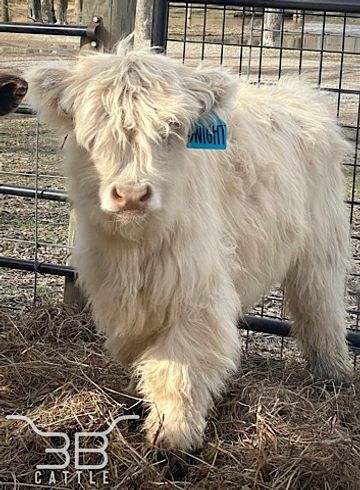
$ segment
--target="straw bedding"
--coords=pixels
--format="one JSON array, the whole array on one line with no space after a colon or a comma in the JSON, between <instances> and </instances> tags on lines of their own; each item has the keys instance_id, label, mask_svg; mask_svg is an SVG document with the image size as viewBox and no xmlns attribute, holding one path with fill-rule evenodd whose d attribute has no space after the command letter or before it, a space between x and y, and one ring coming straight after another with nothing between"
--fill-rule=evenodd
<instances>
[{"instance_id":1,"label":"straw bedding","mask_svg":"<svg viewBox=\"0 0 360 490\"><path fill-rule=\"evenodd\" d=\"M250 338L250 348L243 358L242 365L222 400L216 402L209 418L205 444L202 451L191 458L184 454L171 455L157 452L144 445L140 421L120 421L109 437L107 473L109 484L103 482L99 471L84 471L79 479L74 467L73 446L69 449L70 461L66 483L60 470L55 471L56 484L49 483L50 470L42 470L42 484L36 485L34 478L37 464L63 462L63 456L45 455L44 449L57 441L35 434L26 422L5 419L6 414L28 415L40 430L66 432L73 443L75 432L105 431L118 415L141 413L139 400L128 395L125 390L129 382L128 372L109 357L102 349L103 339L96 334L89 313L77 314L61 306L53 307L42 306L25 313L0 312L0 488L42 488L83 489L98 488L146 490L162 488L219 489L330 489L360 489L360 375L355 372L353 384L345 389L325 389L322 383L314 381L292 344L286 351L282 361L269 340ZM98 455L91 454L86 462L99 462Z\"/></svg>"}]
</instances>

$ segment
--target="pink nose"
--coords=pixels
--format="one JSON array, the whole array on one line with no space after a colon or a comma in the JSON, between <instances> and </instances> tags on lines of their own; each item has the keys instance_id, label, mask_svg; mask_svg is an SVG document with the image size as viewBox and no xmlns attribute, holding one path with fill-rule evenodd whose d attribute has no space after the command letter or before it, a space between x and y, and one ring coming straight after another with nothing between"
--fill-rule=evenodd
<instances>
[{"instance_id":1,"label":"pink nose","mask_svg":"<svg viewBox=\"0 0 360 490\"><path fill-rule=\"evenodd\" d=\"M115 185L112 190L112 202L115 208L120 211L145 211L147 207L149 199L152 197L152 192L151 187L147 184L136 184L134 185Z\"/></svg>"}]
</instances>

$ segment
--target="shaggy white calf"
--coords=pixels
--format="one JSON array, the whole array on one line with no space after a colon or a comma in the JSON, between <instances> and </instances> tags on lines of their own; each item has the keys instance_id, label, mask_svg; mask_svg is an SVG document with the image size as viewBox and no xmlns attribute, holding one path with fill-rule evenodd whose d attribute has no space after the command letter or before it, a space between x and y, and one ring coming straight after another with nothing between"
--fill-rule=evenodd
<instances>
[{"instance_id":1,"label":"shaggy white calf","mask_svg":"<svg viewBox=\"0 0 360 490\"><path fill-rule=\"evenodd\" d=\"M347 145L327 107L325 96L301 82L288 80L273 86L256 87L239 81L238 77L218 68L191 68L164 56L146 51L131 51L123 41L115 54L100 54L82 57L73 66L59 62L36 67L28 75L31 102L38 110L43 121L68 136L65 147L69 192L78 216L78 231L75 258L80 280L91 302L97 327L108 336L106 346L121 363L132 365L139 390L149 404L149 414L145 423L148 440L173 448L190 449L201 446L207 413L213 397L220 394L229 375L235 370L239 359L240 343L236 324L240 315L273 285L283 282L294 321L294 331L316 375L342 382L350 370L345 340L343 295L348 255L348 225L343 200L343 184L341 165ZM211 118L211 113L221 117L228 125L228 146L226 150L199 150L187 148L187 140L196 122Z\"/></svg>"}]
</instances>

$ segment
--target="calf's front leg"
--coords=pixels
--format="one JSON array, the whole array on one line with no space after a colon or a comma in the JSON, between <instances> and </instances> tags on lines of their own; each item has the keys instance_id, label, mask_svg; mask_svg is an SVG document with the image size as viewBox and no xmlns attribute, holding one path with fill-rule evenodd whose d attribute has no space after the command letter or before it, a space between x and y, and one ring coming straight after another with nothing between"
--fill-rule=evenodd
<instances>
[{"instance_id":1,"label":"calf's front leg","mask_svg":"<svg viewBox=\"0 0 360 490\"><path fill-rule=\"evenodd\" d=\"M240 341L233 313L226 316L226 308L218 306L200 314L191 314L186 318L180 318L160 335L152 345L148 347L135 364L135 371L139 379L138 388L150 409L144 426L149 443L169 449L194 450L201 447L206 423L206 418L213 396L219 395L227 378L236 367L239 354L239 345ZM216 311L224 313L222 317L216 315Z\"/></svg>"}]
</instances>

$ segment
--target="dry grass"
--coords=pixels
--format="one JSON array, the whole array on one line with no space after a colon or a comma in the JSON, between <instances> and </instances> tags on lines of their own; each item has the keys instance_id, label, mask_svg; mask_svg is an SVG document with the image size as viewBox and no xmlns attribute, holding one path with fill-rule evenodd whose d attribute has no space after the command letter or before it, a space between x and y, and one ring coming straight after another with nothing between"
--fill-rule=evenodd
<instances>
[{"instance_id":1,"label":"dry grass","mask_svg":"<svg viewBox=\"0 0 360 490\"><path fill-rule=\"evenodd\" d=\"M204 448L188 465L188 474L183 482L170 481L166 466L142 443L141 422L120 422L110 437L108 470L110 484L106 486L99 484L98 488L127 489L187 488L200 489L358 489L360 479L360 399L357 395L360 389L360 376L356 375L352 386L342 391L325 391L320 383L315 383L292 348L282 361L266 354L246 354L241 370L231 384L227 393L210 415ZM36 435L25 422L6 420L4 415L16 413L29 416L41 430L67 432L73 444L75 432L105 430L116 416L133 412L138 401L124 395L129 374L102 351L102 339L95 333L90 317L86 314L78 315L60 307L42 308L18 315L1 312L0 373L0 482L1 488L48 488L45 477L50 472L42 470L44 482L39 486L33 485L36 464L56 462L43 452L49 445L48 439ZM91 487L87 472L81 477L81 484L77 483L72 456L68 483L64 485L61 472L57 471L58 485L50 488L86 489Z\"/></svg>"}]
</instances>

